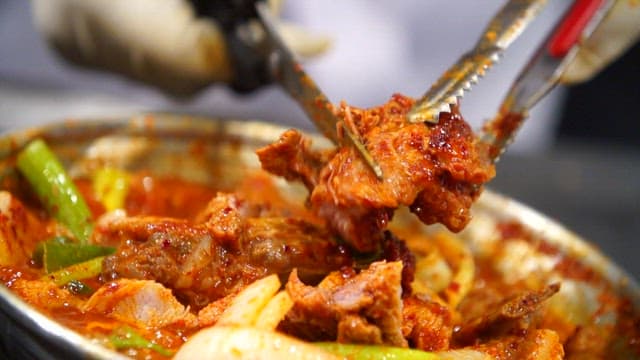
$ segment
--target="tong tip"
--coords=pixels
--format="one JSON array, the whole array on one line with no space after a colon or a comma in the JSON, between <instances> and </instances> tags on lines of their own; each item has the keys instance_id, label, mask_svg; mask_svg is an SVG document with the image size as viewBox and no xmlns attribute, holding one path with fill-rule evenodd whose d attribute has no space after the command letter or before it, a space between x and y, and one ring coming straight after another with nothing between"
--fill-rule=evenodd
<instances>
[{"instance_id":1,"label":"tong tip","mask_svg":"<svg viewBox=\"0 0 640 360\"><path fill-rule=\"evenodd\" d=\"M410 123L420 123L437 124L439 120L440 113L445 112L451 112L452 107L458 105L458 98L457 96L452 99L448 99L448 101L441 102L436 104L428 104L415 106L407 115L407 118Z\"/></svg>"}]
</instances>

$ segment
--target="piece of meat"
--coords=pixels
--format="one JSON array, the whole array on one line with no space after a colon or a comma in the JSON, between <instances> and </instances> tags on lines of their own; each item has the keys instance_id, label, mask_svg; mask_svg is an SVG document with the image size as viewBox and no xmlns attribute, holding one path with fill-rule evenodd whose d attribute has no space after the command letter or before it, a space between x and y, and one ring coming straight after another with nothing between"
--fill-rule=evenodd
<instances>
[{"instance_id":1,"label":"piece of meat","mask_svg":"<svg viewBox=\"0 0 640 360\"><path fill-rule=\"evenodd\" d=\"M407 342L401 333L402 325L401 274L403 263L397 262L374 262L366 269L357 274L350 268L331 274L316 287L305 285L297 276L296 272L292 273L286 285L286 289L295 303L280 326L280 330L308 340L326 340L353 343L384 344L407 347Z\"/></svg>"},{"instance_id":2,"label":"piece of meat","mask_svg":"<svg viewBox=\"0 0 640 360\"><path fill-rule=\"evenodd\" d=\"M439 351L449 349L453 328L453 324L452 315L449 309L445 306L417 295L413 295L403 300L403 326L402 330L403 334L409 341L410 347L428 351Z\"/></svg>"},{"instance_id":3,"label":"piece of meat","mask_svg":"<svg viewBox=\"0 0 640 360\"><path fill-rule=\"evenodd\" d=\"M404 241L397 238L394 234L389 231L385 231L382 247L382 258L387 261L391 262L396 261L401 261L403 265L402 272L402 278L401 282L403 291L403 297L411 294L412 290L411 285L415 278L416 260L415 256L408 247Z\"/></svg>"},{"instance_id":4,"label":"piece of meat","mask_svg":"<svg viewBox=\"0 0 640 360\"><path fill-rule=\"evenodd\" d=\"M96 312L135 326L157 328L172 324L179 323L188 328L196 325L196 317L172 295L171 291L160 284L150 280L119 279L119 280L108 283L99 288L89 299L83 307L83 311Z\"/></svg>"},{"instance_id":5,"label":"piece of meat","mask_svg":"<svg viewBox=\"0 0 640 360\"><path fill-rule=\"evenodd\" d=\"M317 185L317 181L320 177L320 172L324 165L335 155L335 151L319 151L313 150L311 140L296 130L291 129L286 131L282 134L277 142L270 145L257 151L262 167L271 173L283 177L289 181L300 181L304 183L307 188L312 189Z\"/></svg>"},{"instance_id":6,"label":"piece of meat","mask_svg":"<svg viewBox=\"0 0 640 360\"><path fill-rule=\"evenodd\" d=\"M549 285L541 290L537 291L527 291L516 296L510 297L497 306L485 310L484 314L464 322L463 324L454 335L455 342L460 345L468 345L501 335L507 334L509 335L526 333L532 325L530 316L538 309L542 306L545 301L559 291L560 286L558 283Z\"/></svg>"},{"instance_id":7,"label":"piece of meat","mask_svg":"<svg viewBox=\"0 0 640 360\"><path fill-rule=\"evenodd\" d=\"M103 264L103 276L106 280L124 278L155 280L173 290L178 298L197 310L214 301L238 290L258 279L273 273L286 275L296 268L306 277L321 277L334 270L352 264L352 259L345 247L338 244L328 232L301 220L263 217L258 218L244 217L251 212L243 207L243 202L233 195L219 194L199 217L201 222L196 223L181 219L150 217L113 217L103 219L96 227L94 240L98 243L120 243L116 253L106 258Z\"/></svg>"},{"instance_id":8,"label":"piece of meat","mask_svg":"<svg viewBox=\"0 0 640 360\"><path fill-rule=\"evenodd\" d=\"M380 181L351 146L343 146L332 152L314 152L309 141L295 130L288 130L275 143L256 151L264 169L289 180L301 180L310 190L309 203L314 212L327 221L331 229L341 236L358 251L372 251L377 249L383 237L382 231L391 219L395 209L403 205L408 206L425 224L442 223L455 232L461 230L470 219L469 207L479 195L483 185L495 175L495 169L488 157L486 147L480 144L469 126L455 109L450 113L441 113L438 125L410 124L405 117L415 100L401 95L394 95L387 104L369 109L359 109L343 104L334 111L362 140L368 150L381 167L384 179Z\"/></svg>"}]
</instances>

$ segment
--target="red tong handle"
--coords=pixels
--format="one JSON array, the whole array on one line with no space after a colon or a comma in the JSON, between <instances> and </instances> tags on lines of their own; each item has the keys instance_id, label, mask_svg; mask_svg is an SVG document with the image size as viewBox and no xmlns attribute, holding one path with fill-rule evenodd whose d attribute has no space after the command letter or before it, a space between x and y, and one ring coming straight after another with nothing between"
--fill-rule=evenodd
<instances>
[{"instance_id":1,"label":"red tong handle","mask_svg":"<svg viewBox=\"0 0 640 360\"><path fill-rule=\"evenodd\" d=\"M554 57L564 57L574 45L578 42L583 31L593 16L601 6L605 0L576 0L552 36L548 45L549 54Z\"/></svg>"}]
</instances>

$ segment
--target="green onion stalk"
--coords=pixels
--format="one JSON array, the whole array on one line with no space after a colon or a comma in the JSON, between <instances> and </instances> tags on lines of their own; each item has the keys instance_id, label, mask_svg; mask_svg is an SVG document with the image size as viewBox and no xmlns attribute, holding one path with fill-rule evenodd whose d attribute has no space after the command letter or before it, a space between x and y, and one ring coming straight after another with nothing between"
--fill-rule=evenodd
<instances>
[{"instance_id":1,"label":"green onion stalk","mask_svg":"<svg viewBox=\"0 0 640 360\"><path fill-rule=\"evenodd\" d=\"M99 257L87 261L76 264L70 266L53 272L48 274L43 277L44 280L50 280L58 286L62 286L72 281L92 278L98 276L102 271L102 263L104 259L104 256Z\"/></svg>"},{"instance_id":2,"label":"green onion stalk","mask_svg":"<svg viewBox=\"0 0 640 360\"><path fill-rule=\"evenodd\" d=\"M87 205L72 180L67 174L61 163L42 139L37 139L29 143L17 156L17 167L25 177L49 212L61 223L66 226L81 244L86 244L92 231L91 219L92 215Z\"/></svg>"},{"instance_id":3,"label":"green onion stalk","mask_svg":"<svg viewBox=\"0 0 640 360\"><path fill-rule=\"evenodd\" d=\"M440 357L436 354L414 349L395 347L390 346L370 345L346 344L331 342L321 342L313 344L328 352L352 360L436 360Z\"/></svg>"},{"instance_id":4,"label":"green onion stalk","mask_svg":"<svg viewBox=\"0 0 640 360\"><path fill-rule=\"evenodd\" d=\"M89 244L63 243L53 240L39 244L34 253L35 256L41 255L40 259L33 258L38 263L42 263L47 274L69 266L87 261L97 257L109 255L115 253L115 248Z\"/></svg>"},{"instance_id":5,"label":"green onion stalk","mask_svg":"<svg viewBox=\"0 0 640 360\"><path fill-rule=\"evenodd\" d=\"M144 348L150 349L164 356L169 357L173 355L172 351L146 339L132 328L127 326L122 327L117 329L109 336L109 340L112 346L116 349L137 348L137 349Z\"/></svg>"}]
</instances>

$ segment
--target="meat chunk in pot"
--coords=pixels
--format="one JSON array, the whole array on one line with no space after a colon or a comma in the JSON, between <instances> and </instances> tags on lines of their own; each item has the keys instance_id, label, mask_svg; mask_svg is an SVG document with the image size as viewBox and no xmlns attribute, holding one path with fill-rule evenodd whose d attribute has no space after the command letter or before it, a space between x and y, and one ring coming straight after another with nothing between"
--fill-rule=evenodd
<instances>
[{"instance_id":1,"label":"meat chunk in pot","mask_svg":"<svg viewBox=\"0 0 640 360\"><path fill-rule=\"evenodd\" d=\"M351 256L344 246L338 244L328 232L301 220L263 217L251 218L242 201L233 195L219 194L209 205L206 212L200 217L201 222L193 223L187 220L168 218L146 217L117 217L103 220L96 228L96 243L120 244L115 254L106 258L103 265L103 278L108 279L126 278L155 280L173 290L179 299L198 309L215 300L237 291L252 282L269 274L276 273L285 276L295 268L308 277L322 277L332 271L352 264Z\"/></svg>"},{"instance_id":2,"label":"meat chunk in pot","mask_svg":"<svg viewBox=\"0 0 640 360\"><path fill-rule=\"evenodd\" d=\"M329 275L317 286L304 285L293 272L285 288L294 302L294 306L280 326L280 330L311 341L335 341L347 343L382 344L405 347L409 345L423 350L434 351L448 349L452 335L453 323L451 312L444 306L413 294L402 297L401 280L403 266L400 261L386 262L373 262L369 267L357 273L351 268L344 268Z\"/></svg>"},{"instance_id":3,"label":"meat chunk in pot","mask_svg":"<svg viewBox=\"0 0 640 360\"><path fill-rule=\"evenodd\" d=\"M407 342L401 333L402 318L401 279L402 262L376 262L356 275L352 268L330 274L316 287L304 285L293 271L285 287L294 302L294 306L281 326L284 331L308 340L337 340L341 342L356 343L384 344L407 347Z\"/></svg>"},{"instance_id":4,"label":"meat chunk in pot","mask_svg":"<svg viewBox=\"0 0 640 360\"><path fill-rule=\"evenodd\" d=\"M546 300L558 292L561 284L553 283L538 291L525 291L519 294L506 299L499 304L497 304L484 310L483 314L479 315L474 318L466 320L456 333L454 339L459 344L471 344L481 339L495 338L501 335L505 335L526 333L531 328L535 328L535 322L532 317L538 309L542 307Z\"/></svg>"},{"instance_id":5,"label":"meat chunk in pot","mask_svg":"<svg viewBox=\"0 0 640 360\"><path fill-rule=\"evenodd\" d=\"M448 349L450 344L453 330L453 321L450 309L443 305L428 299L419 295L413 295L404 299L403 304L403 334L408 340L411 347L427 351L436 351Z\"/></svg>"},{"instance_id":6,"label":"meat chunk in pot","mask_svg":"<svg viewBox=\"0 0 640 360\"><path fill-rule=\"evenodd\" d=\"M402 205L407 206L426 224L442 223L455 232L461 230L470 219L469 207L480 194L483 185L495 175L495 169L488 157L486 147L480 144L469 126L455 108L451 113L442 113L438 125L410 124L405 117L415 101L410 98L395 94L387 104L366 110L342 105L335 111L353 131L360 136L368 150L381 167L384 179L380 181L351 146L341 147L334 151L317 151L312 149L310 141L294 129L285 132L278 141L257 151L264 170L289 179L302 181L310 191L309 204L314 211L328 222L329 227L360 251L372 251L377 249L383 237L382 231L391 219L395 209Z\"/></svg>"}]
</instances>

